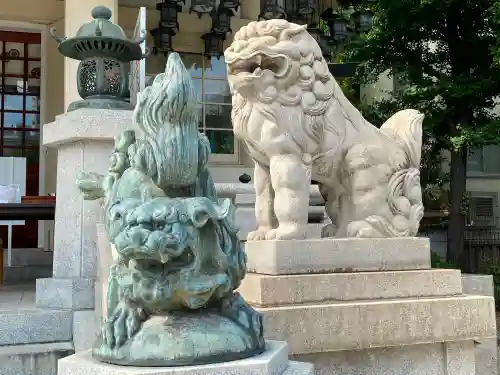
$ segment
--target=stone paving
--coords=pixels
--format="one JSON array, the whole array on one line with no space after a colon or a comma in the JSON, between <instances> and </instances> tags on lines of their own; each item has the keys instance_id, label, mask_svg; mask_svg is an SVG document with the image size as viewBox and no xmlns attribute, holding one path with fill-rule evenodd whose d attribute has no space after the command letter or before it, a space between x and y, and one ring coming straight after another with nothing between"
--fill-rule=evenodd
<instances>
[{"instance_id":1,"label":"stone paving","mask_svg":"<svg viewBox=\"0 0 500 375\"><path fill-rule=\"evenodd\" d=\"M8 284L0 285L0 310L14 310L26 308L33 308L35 304L35 283L30 283L28 284L16 284L10 285Z\"/></svg>"}]
</instances>

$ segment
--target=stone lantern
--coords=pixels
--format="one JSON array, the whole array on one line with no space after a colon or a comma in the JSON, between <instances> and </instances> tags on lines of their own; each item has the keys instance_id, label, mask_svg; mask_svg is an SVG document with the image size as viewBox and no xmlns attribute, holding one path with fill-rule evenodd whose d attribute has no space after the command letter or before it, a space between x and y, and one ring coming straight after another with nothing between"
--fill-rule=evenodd
<instances>
[{"instance_id":1,"label":"stone lantern","mask_svg":"<svg viewBox=\"0 0 500 375\"><path fill-rule=\"evenodd\" d=\"M133 109L132 105L126 100L129 95L129 81L130 61L140 60L146 57L142 52L140 45L145 39L147 34L144 30L140 40L134 41L128 39L120 26L113 24L110 20L112 15L111 10L103 6L97 6L92 11L93 20L81 26L75 37L70 38L55 36L56 28L51 28L51 35L59 44L59 50L62 55L80 61L77 73L77 86L79 94L83 99L70 104L67 112L82 108L109 109Z\"/></svg>"}]
</instances>

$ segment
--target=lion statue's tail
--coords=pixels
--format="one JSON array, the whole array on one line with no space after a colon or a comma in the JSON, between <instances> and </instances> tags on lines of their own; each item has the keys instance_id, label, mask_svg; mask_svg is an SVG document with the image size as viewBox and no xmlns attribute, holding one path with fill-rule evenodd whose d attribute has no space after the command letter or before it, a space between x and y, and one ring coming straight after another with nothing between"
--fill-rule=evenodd
<instances>
[{"instance_id":1,"label":"lion statue's tail","mask_svg":"<svg viewBox=\"0 0 500 375\"><path fill-rule=\"evenodd\" d=\"M402 147L406 153L409 159L409 167L418 169L420 166L422 142L422 123L424 118L423 114L416 110L410 109L406 109L396 113L385 122L380 128L383 133Z\"/></svg>"},{"instance_id":2,"label":"lion statue's tail","mask_svg":"<svg viewBox=\"0 0 500 375\"><path fill-rule=\"evenodd\" d=\"M422 201L419 170L421 157L423 114L415 110L408 109L397 112L381 126L380 130L390 143L401 149L404 153L404 159L398 158L394 159L392 165L393 171L383 189L379 186L375 186L371 189L353 189L351 198L352 206L346 206L349 212L356 212L358 216L348 223L346 229L347 237L404 237L417 235L420 221L424 213L424 207ZM379 143L373 150L373 163L368 168L349 171L350 175L359 178L358 173L367 172L376 174L376 171L368 171L388 161L380 157L380 147L384 147L384 143ZM351 160L361 160L360 154L369 155L369 149L360 145L354 145L345 158ZM368 206L368 212L364 211ZM372 213L370 207L374 207Z\"/></svg>"}]
</instances>

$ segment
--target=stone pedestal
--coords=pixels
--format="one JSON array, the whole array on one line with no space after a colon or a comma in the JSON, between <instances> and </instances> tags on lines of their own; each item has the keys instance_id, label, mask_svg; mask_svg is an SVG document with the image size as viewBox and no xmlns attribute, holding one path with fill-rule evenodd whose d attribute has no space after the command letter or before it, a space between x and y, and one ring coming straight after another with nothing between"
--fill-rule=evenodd
<instances>
[{"instance_id":1,"label":"stone pedestal","mask_svg":"<svg viewBox=\"0 0 500 375\"><path fill-rule=\"evenodd\" d=\"M391 239L317 239L297 241L247 241L246 246L249 274L243 281L239 290L245 299L263 314L266 338L274 340L287 340L293 359L314 362L316 375L378 374L419 375L475 375L475 341L496 336L494 301L492 297L463 295L460 272L456 270L431 269L429 240L422 238L395 238Z\"/></svg>"},{"instance_id":2,"label":"stone pedestal","mask_svg":"<svg viewBox=\"0 0 500 375\"><path fill-rule=\"evenodd\" d=\"M58 116L55 122L44 125L43 146L58 148L57 165L57 183L53 265L53 278L38 279L36 287L36 303L38 308L73 311L73 339L76 350L89 348L95 339L95 333L98 326L95 322L94 310L94 292L97 266L96 223L100 220L100 201L84 201L83 196L76 186L76 177L79 172L85 170L106 173L115 138L122 131L132 127L132 111L102 110L83 109Z\"/></svg>"},{"instance_id":3,"label":"stone pedestal","mask_svg":"<svg viewBox=\"0 0 500 375\"><path fill-rule=\"evenodd\" d=\"M288 360L288 351L287 344L283 342L268 342L266 352L258 356L243 360L200 366L171 367L167 368L163 367L144 367L118 366L106 364L97 361L92 358L90 351L84 351L60 360L58 363L58 375L217 375L221 374L228 375L313 375L313 367L310 363L292 362Z\"/></svg>"}]
</instances>

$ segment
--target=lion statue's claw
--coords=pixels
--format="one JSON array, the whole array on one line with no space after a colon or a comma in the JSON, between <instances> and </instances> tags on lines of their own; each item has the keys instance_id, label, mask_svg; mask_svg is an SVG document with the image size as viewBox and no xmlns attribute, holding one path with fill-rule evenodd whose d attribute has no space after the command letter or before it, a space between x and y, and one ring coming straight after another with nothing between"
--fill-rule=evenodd
<instances>
[{"instance_id":1,"label":"lion statue's claw","mask_svg":"<svg viewBox=\"0 0 500 375\"><path fill-rule=\"evenodd\" d=\"M266 240L279 240L300 239L305 239L307 236L307 229L303 226L291 224L281 224L279 227L271 230L266 234Z\"/></svg>"},{"instance_id":2,"label":"lion statue's claw","mask_svg":"<svg viewBox=\"0 0 500 375\"><path fill-rule=\"evenodd\" d=\"M331 223L326 225L322 228L321 235L322 238L334 238L337 231L337 227L333 224L332 225Z\"/></svg>"},{"instance_id":3,"label":"lion statue's claw","mask_svg":"<svg viewBox=\"0 0 500 375\"><path fill-rule=\"evenodd\" d=\"M135 335L140 329L143 322L147 320L149 315L143 307L131 301L121 301L110 318L104 325L102 332L104 342L111 348L120 348L129 339Z\"/></svg>"},{"instance_id":4,"label":"lion statue's claw","mask_svg":"<svg viewBox=\"0 0 500 375\"><path fill-rule=\"evenodd\" d=\"M249 232L247 238L247 240L251 240L256 241L261 240L265 240L266 238L267 233L272 229L270 228L258 228L257 230Z\"/></svg>"}]
</instances>

